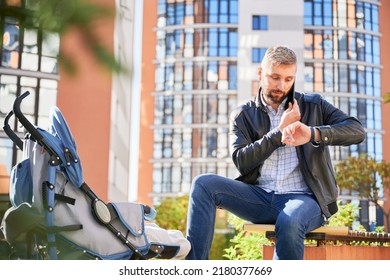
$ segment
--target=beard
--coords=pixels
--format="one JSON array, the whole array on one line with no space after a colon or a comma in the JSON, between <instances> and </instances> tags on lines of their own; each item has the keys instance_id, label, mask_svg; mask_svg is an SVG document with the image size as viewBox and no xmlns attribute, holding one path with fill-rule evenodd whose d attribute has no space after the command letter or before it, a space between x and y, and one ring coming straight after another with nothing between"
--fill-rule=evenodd
<instances>
[{"instance_id":1,"label":"beard","mask_svg":"<svg viewBox=\"0 0 390 280\"><path fill-rule=\"evenodd\" d=\"M273 104L281 104L287 95L288 93L283 91L277 90L266 90L263 94L265 100Z\"/></svg>"}]
</instances>

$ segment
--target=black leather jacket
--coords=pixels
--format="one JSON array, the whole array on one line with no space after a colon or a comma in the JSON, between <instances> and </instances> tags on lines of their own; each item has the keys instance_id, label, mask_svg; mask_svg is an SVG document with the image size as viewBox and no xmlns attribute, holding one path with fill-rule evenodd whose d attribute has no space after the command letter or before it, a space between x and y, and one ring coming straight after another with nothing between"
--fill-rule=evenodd
<instances>
[{"instance_id":1,"label":"black leather jacket","mask_svg":"<svg viewBox=\"0 0 390 280\"><path fill-rule=\"evenodd\" d=\"M303 177L315 196L326 218L328 218L338 211L337 205L338 189L330 156L328 145L348 145L361 143L365 138L365 131L359 120L346 114L329 103L318 94L306 94L295 91L295 100L299 106L301 114L301 122L319 129L321 136L320 146L316 146L311 143L296 147L298 157ZM236 179L250 184L256 184L260 169L264 162L275 150L284 145L280 142L282 134L279 129L270 130L270 121L267 113L258 95L256 98L239 107L230 114L230 148L233 161L240 174Z\"/></svg>"}]
</instances>

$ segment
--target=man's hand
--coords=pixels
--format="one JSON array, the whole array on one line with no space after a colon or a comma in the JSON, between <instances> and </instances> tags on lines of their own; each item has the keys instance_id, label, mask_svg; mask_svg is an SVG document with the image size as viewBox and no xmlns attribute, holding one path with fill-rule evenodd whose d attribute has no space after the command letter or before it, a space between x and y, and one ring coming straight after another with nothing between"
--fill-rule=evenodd
<instances>
[{"instance_id":1,"label":"man's hand","mask_svg":"<svg viewBox=\"0 0 390 280\"><path fill-rule=\"evenodd\" d=\"M287 145L294 146L299 146L305 144L309 142L311 137L311 131L310 127L298 121L295 122L289 125L282 130L282 139L281 141Z\"/></svg>"},{"instance_id":2,"label":"man's hand","mask_svg":"<svg viewBox=\"0 0 390 280\"><path fill-rule=\"evenodd\" d=\"M293 105L291 102L290 102L288 107L283 114L279 125L280 130L283 131L284 128L293 123L300 120L301 116L298 104L295 101Z\"/></svg>"}]
</instances>

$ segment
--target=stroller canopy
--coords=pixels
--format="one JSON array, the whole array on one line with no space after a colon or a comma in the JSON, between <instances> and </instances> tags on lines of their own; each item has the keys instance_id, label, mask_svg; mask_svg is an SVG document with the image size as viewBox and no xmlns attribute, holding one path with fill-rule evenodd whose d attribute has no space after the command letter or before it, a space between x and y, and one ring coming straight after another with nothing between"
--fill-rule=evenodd
<instances>
[{"instance_id":1,"label":"stroller canopy","mask_svg":"<svg viewBox=\"0 0 390 280\"><path fill-rule=\"evenodd\" d=\"M37 128L43 137L45 142L53 149L56 154L60 159L62 163L62 171L66 174L69 179L75 186L80 188L84 181L81 162L77 152L76 145L74 138L62 114L58 108L54 106L51 108L49 116L49 127L48 131L38 128Z\"/></svg>"}]
</instances>

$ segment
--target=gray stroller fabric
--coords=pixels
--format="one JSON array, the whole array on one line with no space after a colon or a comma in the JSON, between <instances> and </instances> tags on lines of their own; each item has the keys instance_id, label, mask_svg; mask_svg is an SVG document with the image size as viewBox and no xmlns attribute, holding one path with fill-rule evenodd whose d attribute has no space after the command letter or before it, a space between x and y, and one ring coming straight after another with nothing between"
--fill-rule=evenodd
<instances>
[{"instance_id":1,"label":"gray stroller fabric","mask_svg":"<svg viewBox=\"0 0 390 280\"><path fill-rule=\"evenodd\" d=\"M61 170L57 170L56 175L55 194L63 197L74 199L74 205L60 200L56 200L54 210L54 228L63 228L80 225L79 229L67 231L59 231L57 235L73 246L101 259L129 259L134 253L105 226L96 220L92 211L90 200L83 191L72 184ZM153 258L184 259L190 249L190 244L180 231L163 229L153 222L145 220L144 205L130 202L113 202L108 205L115 218L110 222L121 234L143 254ZM29 202L20 203L21 197L12 197L12 195L17 196L16 187L12 187L11 201L14 205L3 218L2 228L8 241L13 240L12 236L21 236L26 229L15 223L13 217L20 216L19 211L30 209L36 221L42 225L46 209L42 187L47 179L49 157L48 153L44 152L40 145L31 140L25 140L23 152L25 159L29 159L29 164L32 180L32 193L31 206ZM28 224L29 228L33 226L33 222Z\"/></svg>"}]
</instances>

